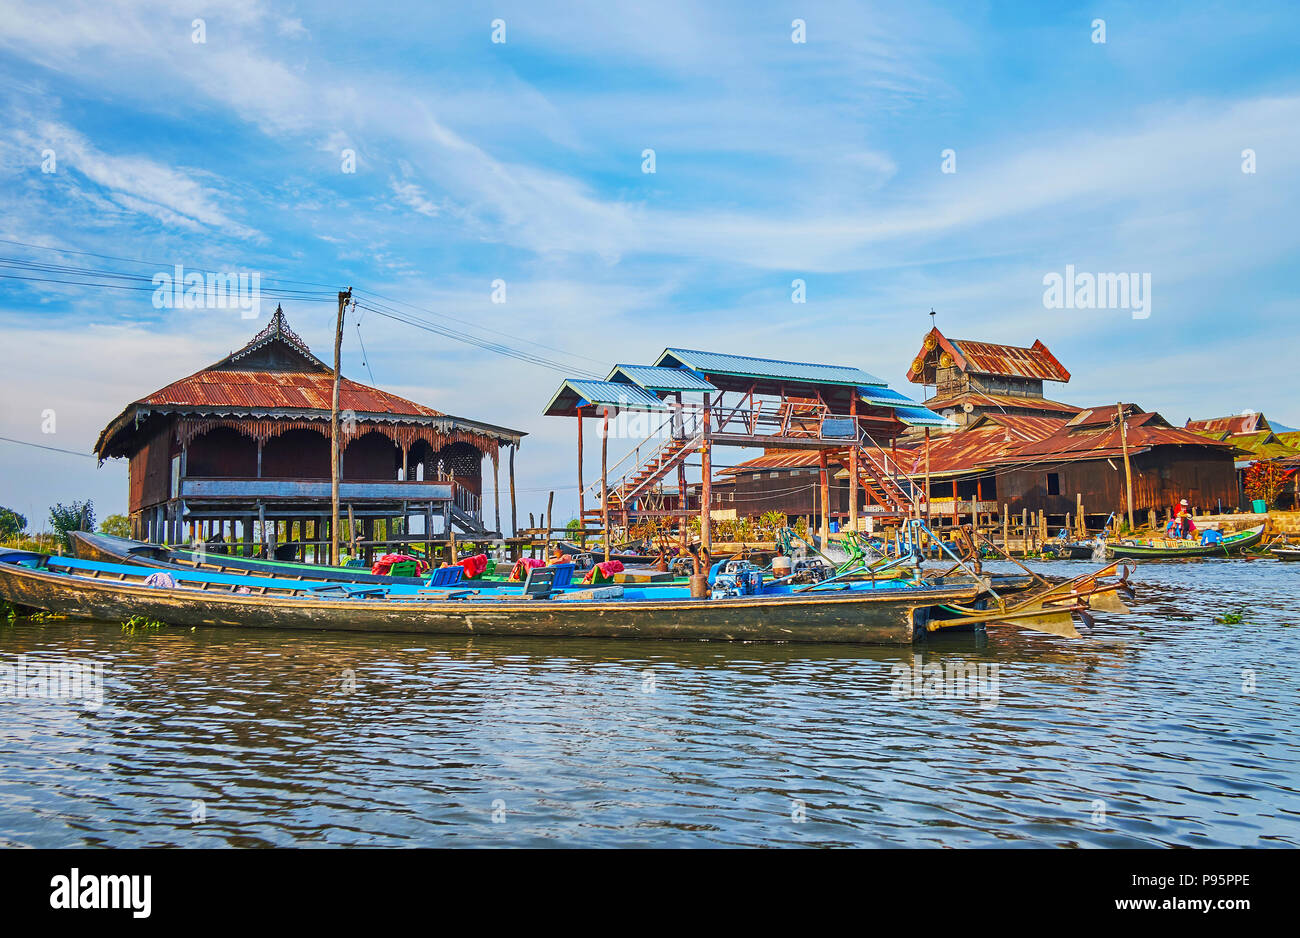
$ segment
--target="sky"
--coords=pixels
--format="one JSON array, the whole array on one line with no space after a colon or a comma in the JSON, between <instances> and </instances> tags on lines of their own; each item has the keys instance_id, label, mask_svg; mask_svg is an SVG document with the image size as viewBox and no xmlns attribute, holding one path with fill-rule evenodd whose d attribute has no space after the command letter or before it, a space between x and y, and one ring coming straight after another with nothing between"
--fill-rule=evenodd
<instances>
[{"instance_id":1,"label":"sky","mask_svg":"<svg viewBox=\"0 0 1300 938\"><path fill-rule=\"evenodd\" d=\"M476 341L470 344L362 309L348 320L343 373L445 411L528 432L516 462L521 514L540 509L555 489L557 521L576 510L575 422L541 415L565 375L604 375L615 362L649 363L668 345L861 367L919 398L904 376L932 320L949 336L1027 346L1040 338L1073 375L1047 395L1083 406L1130 400L1175 422L1258 409L1280 424L1300 426L1295 376L1300 182L1300 10L1292 3L825 3L539 2L343 4L139 0L0 1L0 436L56 448L62 453L0 441L0 501L42 526L51 503L93 497L99 517L126 510L126 463L88 457L99 431L129 403L217 360L249 339L280 301L292 327L328 360L339 288ZM259 273L264 297L259 320L228 309L156 309L150 290L78 285L78 273L32 272L32 263L150 276L174 269ZM1145 319L1124 308L1049 308L1044 279L1070 269L1150 278ZM483 349L501 343L540 363Z\"/></svg>"}]
</instances>

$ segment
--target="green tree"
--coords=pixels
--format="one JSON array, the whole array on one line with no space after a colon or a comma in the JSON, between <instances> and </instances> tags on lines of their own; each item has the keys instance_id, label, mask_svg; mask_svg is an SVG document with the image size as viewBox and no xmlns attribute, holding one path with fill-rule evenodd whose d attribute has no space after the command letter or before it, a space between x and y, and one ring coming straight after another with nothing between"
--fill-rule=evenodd
<instances>
[{"instance_id":1,"label":"green tree","mask_svg":"<svg viewBox=\"0 0 1300 938\"><path fill-rule=\"evenodd\" d=\"M21 534L26 529L27 519L12 509L0 506L0 540L6 540L14 538Z\"/></svg>"},{"instance_id":2,"label":"green tree","mask_svg":"<svg viewBox=\"0 0 1300 938\"><path fill-rule=\"evenodd\" d=\"M94 531L94 509L92 500L81 502L74 501L66 505L59 503L50 508L50 523L65 550L71 548L68 532L81 530Z\"/></svg>"},{"instance_id":3,"label":"green tree","mask_svg":"<svg viewBox=\"0 0 1300 938\"><path fill-rule=\"evenodd\" d=\"M114 514L107 517L101 524L99 529L101 533L124 538L131 538L131 525L128 517L120 514Z\"/></svg>"}]
</instances>

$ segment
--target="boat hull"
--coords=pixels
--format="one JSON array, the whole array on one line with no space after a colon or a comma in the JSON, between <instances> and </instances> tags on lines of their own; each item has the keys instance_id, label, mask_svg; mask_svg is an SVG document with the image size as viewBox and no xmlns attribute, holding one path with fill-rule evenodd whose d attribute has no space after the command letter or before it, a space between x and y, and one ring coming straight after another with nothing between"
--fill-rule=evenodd
<instances>
[{"instance_id":1,"label":"boat hull","mask_svg":"<svg viewBox=\"0 0 1300 938\"><path fill-rule=\"evenodd\" d=\"M243 595L194 589L165 589L68 575L0 562L0 596L13 603L65 615L122 624L135 615L179 627L214 627L357 632L383 632L461 635L618 638L736 641L909 644L923 634L935 605L974 601L978 592L974 586L958 585L940 588L809 597L804 594L750 598L618 601L550 600L330 600L308 597Z\"/></svg>"}]
</instances>

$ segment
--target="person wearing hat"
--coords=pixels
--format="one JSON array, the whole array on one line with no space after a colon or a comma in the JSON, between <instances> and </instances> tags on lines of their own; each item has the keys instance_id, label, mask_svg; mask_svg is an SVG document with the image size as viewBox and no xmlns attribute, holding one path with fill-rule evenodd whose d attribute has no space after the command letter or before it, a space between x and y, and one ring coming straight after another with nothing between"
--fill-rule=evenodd
<instances>
[{"instance_id":1,"label":"person wearing hat","mask_svg":"<svg viewBox=\"0 0 1300 938\"><path fill-rule=\"evenodd\" d=\"M1177 523L1177 527L1180 537L1185 538L1191 538L1196 527L1191 518L1188 500L1183 498L1175 511L1175 519Z\"/></svg>"}]
</instances>

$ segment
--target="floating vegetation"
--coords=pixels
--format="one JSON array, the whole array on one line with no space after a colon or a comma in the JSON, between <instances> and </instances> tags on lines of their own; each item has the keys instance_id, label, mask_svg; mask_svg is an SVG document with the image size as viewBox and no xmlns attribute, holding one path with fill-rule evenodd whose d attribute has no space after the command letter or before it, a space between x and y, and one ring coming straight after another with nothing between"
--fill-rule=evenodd
<instances>
[{"instance_id":1,"label":"floating vegetation","mask_svg":"<svg viewBox=\"0 0 1300 938\"><path fill-rule=\"evenodd\" d=\"M122 631L132 635L138 631L155 631L167 627L166 623L143 616L139 615L132 615L127 621L122 624Z\"/></svg>"},{"instance_id":2,"label":"floating vegetation","mask_svg":"<svg viewBox=\"0 0 1300 938\"><path fill-rule=\"evenodd\" d=\"M1220 617L1215 617L1213 621L1217 624L1232 625L1244 624L1244 609L1240 609L1234 613L1227 613Z\"/></svg>"}]
</instances>

